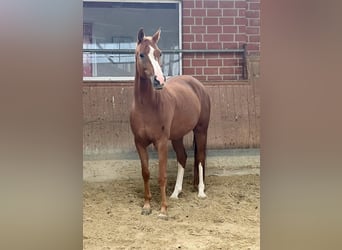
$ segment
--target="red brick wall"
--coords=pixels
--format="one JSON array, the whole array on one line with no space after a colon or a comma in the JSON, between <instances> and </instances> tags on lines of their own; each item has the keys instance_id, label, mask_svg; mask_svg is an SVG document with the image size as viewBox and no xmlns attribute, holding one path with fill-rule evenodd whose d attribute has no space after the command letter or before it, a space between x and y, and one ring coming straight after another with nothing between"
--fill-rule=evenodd
<instances>
[{"instance_id":1,"label":"red brick wall","mask_svg":"<svg viewBox=\"0 0 342 250\"><path fill-rule=\"evenodd\" d=\"M260 45L260 0L183 0L183 49L231 49L242 48L243 44L247 43L247 55L259 55ZM220 53L212 53L208 54L200 53L192 53L190 54L183 54L183 74L192 75L203 81L221 81L242 80L242 54Z\"/></svg>"}]
</instances>

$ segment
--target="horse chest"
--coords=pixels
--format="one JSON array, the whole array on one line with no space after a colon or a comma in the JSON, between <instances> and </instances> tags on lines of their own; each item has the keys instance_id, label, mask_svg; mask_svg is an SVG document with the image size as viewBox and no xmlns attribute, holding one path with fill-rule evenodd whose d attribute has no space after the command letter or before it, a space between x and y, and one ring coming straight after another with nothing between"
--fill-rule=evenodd
<instances>
[{"instance_id":1,"label":"horse chest","mask_svg":"<svg viewBox=\"0 0 342 250\"><path fill-rule=\"evenodd\" d=\"M156 114L150 113L138 113L134 114L133 112L131 121L132 129L133 134L137 137L143 139L153 140L160 137L164 134L167 135L169 134L170 122L161 121L160 117Z\"/></svg>"}]
</instances>

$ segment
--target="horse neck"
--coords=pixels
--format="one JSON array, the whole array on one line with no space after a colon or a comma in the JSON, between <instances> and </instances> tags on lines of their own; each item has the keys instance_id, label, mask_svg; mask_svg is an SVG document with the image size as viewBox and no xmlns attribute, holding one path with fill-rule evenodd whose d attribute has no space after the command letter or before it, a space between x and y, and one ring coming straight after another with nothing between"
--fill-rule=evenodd
<instances>
[{"instance_id":1,"label":"horse neck","mask_svg":"<svg viewBox=\"0 0 342 250\"><path fill-rule=\"evenodd\" d=\"M147 104L151 104L155 103L155 99L156 94L154 89L153 89L151 81L149 79L145 79L141 78L136 74L135 79L134 94L136 102L137 103L146 105Z\"/></svg>"}]
</instances>

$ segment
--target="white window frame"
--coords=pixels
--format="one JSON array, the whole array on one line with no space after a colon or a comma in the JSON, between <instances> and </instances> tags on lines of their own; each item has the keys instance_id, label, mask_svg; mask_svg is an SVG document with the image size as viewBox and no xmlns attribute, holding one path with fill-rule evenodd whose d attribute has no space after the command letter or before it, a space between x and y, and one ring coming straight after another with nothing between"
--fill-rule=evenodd
<instances>
[{"instance_id":1,"label":"white window frame","mask_svg":"<svg viewBox=\"0 0 342 250\"><path fill-rule=\"evenodd\" d=\"M182 50L182 1L180 0L83 0L83 2L125 2L146 3L175 3L179 5L179 11L178 15L179 19L179 49ZM82 76L84 82L101 81L114 81L118 82L127 81L132 81L134 80L134 76L130 77L123 77L125 76L117 77L112 76L98 77L86 77ZM179 53L179 70L180 76L182 73L182 53Z\"/></svg>"}]
</instances>

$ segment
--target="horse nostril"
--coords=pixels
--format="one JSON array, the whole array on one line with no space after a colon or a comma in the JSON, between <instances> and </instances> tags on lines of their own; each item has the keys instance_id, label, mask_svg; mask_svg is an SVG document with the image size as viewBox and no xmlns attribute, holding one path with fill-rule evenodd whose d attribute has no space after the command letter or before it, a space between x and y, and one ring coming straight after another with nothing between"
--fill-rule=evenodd
<instances>
[{"instance_id":1,"label":"horse nostril","mask_svg":"<svg viewBox=\"0 0 342 250\"><path fill-rule=\"evenodd\" d=\"M154 76L154 85L159 85L160 83L160 82L157 78L157 76Z\"/></svg>"},{"instance_id":2,"label":"horse nostril","mask_svg":"<svg viewBox=\"0 0 342 250\"><path fill-rule=\"evenodd\" d=\"M153 87L158 90L162 89L163 88L163 84L161 84L159 80L158 81L157 76L154 76L153 79L154 79L153 82Z\"/></svg>"}]
</instances>

